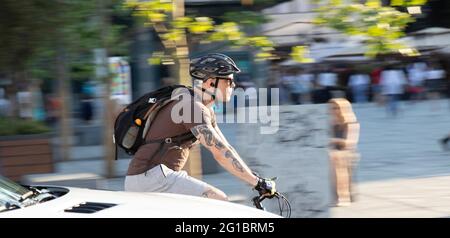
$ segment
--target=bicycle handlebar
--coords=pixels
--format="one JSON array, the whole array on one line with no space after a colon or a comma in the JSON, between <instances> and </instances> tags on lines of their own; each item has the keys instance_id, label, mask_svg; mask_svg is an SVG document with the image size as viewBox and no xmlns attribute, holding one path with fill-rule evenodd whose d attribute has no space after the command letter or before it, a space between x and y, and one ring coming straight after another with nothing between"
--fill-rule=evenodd
<instances>
[{"instance_id":1,"label":"bicycle handlebar","mask_svg":"<svg viewBox=\"0 0 450 238\"><path fill-rule=\"evenodd\" d=\"M258 209L264 210L264 208L261 203L265 198L266 197L262 195L260 196L256 196L252 199L254 206Z\"/></svg>"},{"instance_id":2,"label":"bicycle handlebar","mask_svg":"<svg viewBox=\"0 0 450 238\"><path fill-rule=\"evenodd\" d=\"M253 203L256 208L261 210L265 210L265 209L261 203L264 199L268 198L271 199L275 197L278 199L278 202L280 210L280 214L282 217L283 213L283 209L285 204L287 208L287 218L289 218L291 214L291 207L289 202L285 196L282 194L277 192L273 195L264 195L256 196L252 199ZM282 199L284 203L283 206L280 202L280 199Z\"/></svg>"}]
</instances>

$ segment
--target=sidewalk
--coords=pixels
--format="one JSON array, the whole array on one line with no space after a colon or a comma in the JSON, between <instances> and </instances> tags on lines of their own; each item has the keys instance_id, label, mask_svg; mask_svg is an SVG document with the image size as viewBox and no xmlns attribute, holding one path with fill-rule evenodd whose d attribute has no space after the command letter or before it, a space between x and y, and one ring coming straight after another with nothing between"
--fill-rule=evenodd
<instances>
[{"instance_id":1,"label":"sidewalk","mask_svg":"<svg viewBox=\"0 0 450 238\"><path fill-rule=\"evenodd\" d=\"M331 217L450 217L450 151L443 151L438 140L450 132L450 113L448 100L441 100L433 102L428 101L410 105L402 103L402 111L397 118L387 117L384 108L365 109L367 108L357 108L356 112L361 124L361 136L359 146L362 157L356 173L356 181L357 201L349 207L331 208ZM440 103L440 110L433 110L433 103Z\"/></svg>"},{"instance_id":2,"label":"sidewalk","mask_svg":"<svg viewBox=\"0 0 450 238\"><path fill-rule=\"evenodd\" d=\"M370 217L377 218L397 218L420 217L429 218L450 217L450 191L449 187L450 181L450 175L448 176L442 176L422 178L396 179L378 182L368 182L360 184L357 189L358 193L357 201L349 207L340 207L331 209L331 217L338 218L365 218Z\"/></svg>"}]
</instances>

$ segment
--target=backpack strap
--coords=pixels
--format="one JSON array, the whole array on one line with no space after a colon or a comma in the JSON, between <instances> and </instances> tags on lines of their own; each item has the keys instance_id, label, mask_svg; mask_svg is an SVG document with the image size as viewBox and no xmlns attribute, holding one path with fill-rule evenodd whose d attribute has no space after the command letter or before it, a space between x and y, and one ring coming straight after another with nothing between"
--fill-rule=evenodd
<instances>
[{"instance_id":1,"label":"backpack strap","mask_svg":"<svg viewBox=\"0 0 450 238\"><path fill-rule=\"evenodd\" d=\"M158 143L160 144L158 148L153 155L149 158L150 161L158 155L159 156L163 156L167 149L164 149L164 145L169 144L175 144L179 147L182 143L192 140L190 141L194 142L198 139L194 136L191 131L174 137L170 137L163 139L158 139L145 141L143 145L148 144Z\"/></svg>"},{"instance_id":2,"label":"backpack strap","mask_svg":"<svg viewBox=\"0 0 450 238\"><path fill-rule=\"evenodd\" d=\"M170 98L163 98L165 99L161 99L162 103L157 103L151 107L151 108L146 114L146 121L142 135L142 137L144 140L146 136L150 129L151 125L151 124L156 117L160 110L171 102L173 101L168 99Z\"/></svg>"},{"instance_id":3,"label":"backpack strap","mask_svg":"<svg viewBox=\"0 0 450 238\"><path fill-rule=\"evenodd\" d=\"M161 156L165 153L166 149L164 149L164 145L169 144L175 144L179 147L181 144L190 140L194 143L197 139L190 131L188 132L177 136L161 139L147 140L146 139L142 145L156 143L160 144L157 150L150 158L151 161L157 155ZM144 140L151 127L151 124L161 109L178 98L178 96L184 92L180 90L176 92L174 97L166 97L159 100L163 103L156 104L151 108L147 114L148 119L144 128L143 135ZM194 91L190 88L189 88L183 86L179 88L184 88L188 90L191 96L194 96Z\"/></svg>"},{"instance_id":4,"label":"backpack strap","mask_svg":"<svg viewBox=\"0 0 450 238\"><path fill-rule=\"evenodd\" d=\"M156 108L157 104L154 104L154 105L150 107L150 108L146 113L143 118L144 120L148 120L146 119L150 116L150 112L151 114L155 108Z\"/></svg>"},{"instance_id":5,"label":"backpack strap","mask_svg":"<svg viewBox=\"0 0 450 238\"><path fill-rule=\"evenodd\" d=\"M115 160L118 160L118 153L117 146L118 148L117 144L113 145L115 146Z\"/></svg>"},{"instance_id":6,"label":"backpack strap","mask_svg":"<svg viewBox=\"0 0 450 238\"><path fill-rule=\"evenodd\" d=\"M147 144L157 143L168 144L172 144L181 145L181 144L190 140L195 141L196 139L196 137L191 133L193 132L188 132L174 137L170 137L162 139L160 139L148 140L143 143L144 145Z\"/></svg>"},{"instance_id":7,"label":"backpack strap","mask_svg":"<svg viewBox=\"0 0 450 238\"><path fill-rule=\"evenodd\" d=\"M146 136L150 129L151 125L151 124L161 109L170 103L179 98L179 96L183 95L185 91L183 90L188 90L189 94L193 97L194 96L194 92L191 88L183 86L181 86L173 90L173 95L168 96L163 98L160 98L157 103L150 108L145 115L146 122L144 128L144 130L142 134L142 138L145 139Z\"/></svg>"}]
</instances>

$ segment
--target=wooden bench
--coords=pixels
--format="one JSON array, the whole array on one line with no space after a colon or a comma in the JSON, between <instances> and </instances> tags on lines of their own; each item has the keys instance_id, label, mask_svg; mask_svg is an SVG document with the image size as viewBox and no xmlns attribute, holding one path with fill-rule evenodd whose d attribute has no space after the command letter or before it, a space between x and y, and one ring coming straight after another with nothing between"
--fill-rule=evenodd
<instances>
[{"instance_id":1,"label":"wooden bench","mask_svg":"<svg viewBox=\"0 0 450 238\"><path fill-rule=\"evenodd\" d=\"M14 181L20 181L23 175L43 173L50 173L54 172L54 165L52 149L49 135L45 134L46 135L28 135L0 137L0 174Z\"/></svg>"}]
</instances>

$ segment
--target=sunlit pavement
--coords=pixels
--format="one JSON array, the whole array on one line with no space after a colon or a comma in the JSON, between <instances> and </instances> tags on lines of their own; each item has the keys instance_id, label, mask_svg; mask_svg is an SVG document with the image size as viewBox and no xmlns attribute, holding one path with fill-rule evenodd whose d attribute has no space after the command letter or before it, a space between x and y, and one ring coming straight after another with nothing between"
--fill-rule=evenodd
<instances>
[{"instance_id":1,"label":"sunlit pavement","mask_svg":"<svg viewBox=\"0 0 450 238\"><path fill-rule=\"evenodd\" d=\"M444 151L438 140L450 132L450 113L448 101L442 100L437 102L421 102L413 105L409 104L402 104L402 111L396 118L388 117L383 108L356 106L356 112L361 124L361 140L359 146L362 157L356 175L357 184L355 186L356 200L350 207L341 207L331 208L330 217L450 217L450 151ZM440 106L438 110L432 108L436 105Z\"/></svg>"},{"instance_id":2,"label":"sunlit pavement","mask_svg":"<svg viewBox=\"0 0 450 238\"><path fill-rule=\"evenodd\" d=\"M358 187L358 196L356 201L350 207L339 207L331 209L331 217L392 217L396 218L409 217L450 217L450 192L449 188L450 180L450 176L432 176L434 177L420 178L388 179L379 181L360 183Z\"/></svg>"}]
</instances>

